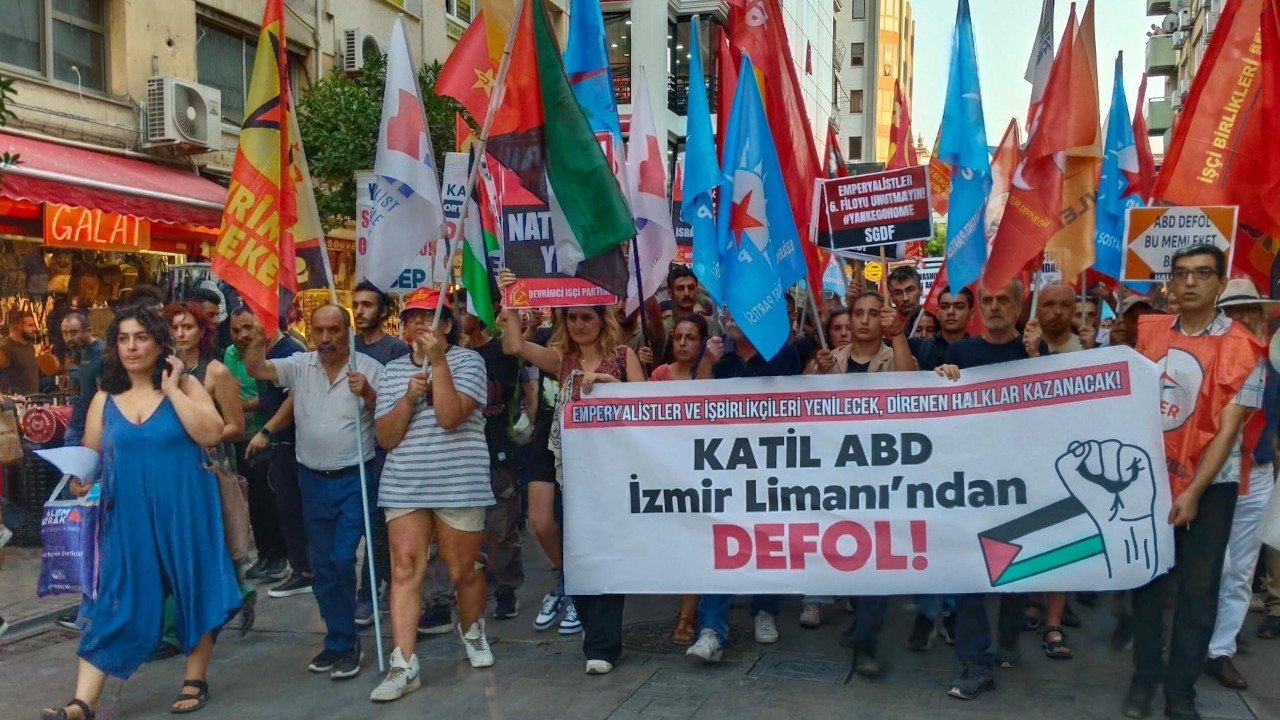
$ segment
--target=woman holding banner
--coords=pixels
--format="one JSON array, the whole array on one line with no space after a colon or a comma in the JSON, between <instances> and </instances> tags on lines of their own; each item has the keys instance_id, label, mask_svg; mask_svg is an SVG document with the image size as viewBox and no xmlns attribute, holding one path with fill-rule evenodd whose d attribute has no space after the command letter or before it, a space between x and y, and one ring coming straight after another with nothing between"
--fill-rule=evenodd
<instances>
[{"instance_id":1,"label":"woman holding banner","mask_svg":"<svg viewBox=\"0 0 1280 720\"><path fill-rule=\"evenodd\" d=\"M172 712L187 713L202 708L208 700L207 670L217 630L237 612L242 602L233 566L225 548L217 481L203 466L204 449L220 442L225 425L206 390L167 349L173 343L168 322L152 308L133 306L120 311L109 327L101 386L88 411L83 445L102 454L102 500L97 597L85 610L88 622L79 647L80 661L75 696L65 707L44 709L44 720L90 720L108 675L127 679L152 655L160 631L165 594L173 595L180 647L187 656L182 691L172 703ZM74 482L73 493L86 494L90 486Z\"/></svg>"},{"instance_id":2,"label":"woman holding banner","mask_svg":"<svg viewBox=\"0 0 1280 720\"><path fill-rule=\"evenodd\" d=\"M564 403L589 393L596 382L643 381L645 377L637 354L623 343L615 309L611 306L569 307L562 323L558 324L546 348L526 342L520 332L519 311L509 309L505 314L506 332L502 333L505 353L519 356L545 372L558 374L561 386L550 441L556 460L557 486L563 486L560 452L559 417ZM583 624L587 674L605 674L611 671L621 651L621 625L625 595L599 595L595 596L576 596L572 599ZM517 280L510 270L503 268L498 275L498 287L503 291Z\"/></svg>"}]
</instances>

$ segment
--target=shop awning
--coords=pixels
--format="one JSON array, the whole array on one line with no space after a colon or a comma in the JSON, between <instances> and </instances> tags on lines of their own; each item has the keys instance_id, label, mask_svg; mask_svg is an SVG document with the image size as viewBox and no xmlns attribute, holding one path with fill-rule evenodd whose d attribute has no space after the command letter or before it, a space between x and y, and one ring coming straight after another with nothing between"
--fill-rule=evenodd
<instances>
[{"instance_id":1,"label":"shop awning","mask_svg":"<svg viewBox=\"0 0 1280 720\"><path fill-rule=\"evenodd\" d=\"M20 154L20 165L0 169L0 196L36 202L53 202L136 216L159 222L219 227L226 194L225 188L195 173L127 157L0 132L0 153Z\"/></svg>"}]
</instances>

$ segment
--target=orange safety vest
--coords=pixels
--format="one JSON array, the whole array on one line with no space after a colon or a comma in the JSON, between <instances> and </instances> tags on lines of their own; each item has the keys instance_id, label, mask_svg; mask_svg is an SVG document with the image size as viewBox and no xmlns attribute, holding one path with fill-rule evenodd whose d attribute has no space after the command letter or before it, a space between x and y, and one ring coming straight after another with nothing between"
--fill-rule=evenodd
<instances>
[{"instance_id":1,"label":"orange safety vest","mask_svg":"<svg viewBox=\"0 0 1280 720\"><path fill-rule=\"evenodd\" d=\"M1234 320L1226 334L1188 336L1173 326L1175 321L1168 316L1149 315L1141 317L1137 350L1158 365L1160 370L1160 409L1171 488L1175 498L1189 486L1201 455L1218 430L1222 410L1230 403L1265 353L1264 344ZM1240 493L1247 492L1247 482L1253 449L1261 433L1261 426L1248 421L1243 437ZM1263 413L1255 413L1258 419L1262 419Z\"/></svg>"}]
</instances>

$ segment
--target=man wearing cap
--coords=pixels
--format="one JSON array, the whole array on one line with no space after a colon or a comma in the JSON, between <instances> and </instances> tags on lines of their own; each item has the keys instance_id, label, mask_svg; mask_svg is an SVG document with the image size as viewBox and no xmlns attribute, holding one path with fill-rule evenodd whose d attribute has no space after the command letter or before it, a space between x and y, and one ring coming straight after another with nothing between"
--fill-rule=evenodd
<instances>
[{"instance_id":1,"label":"man wearing cap","mask_svg":"<svg viewBox=\"0 0 1280 720\"><path fill-rule=\"evenodd\" d=\"M1253 413L1244 430L1243 445L1254 442L1251 468L1246 475L1241 467L1241 493L1237 498L1218 596L1216 623L1211 641L1205 671L1226 687L1239 690L1248 688L1247 682L1230 660L1236 652L1236 637L1243 625L1252 595L1252 582L1262 543L1257 530L1274 485L1274 445L1277 417L1277 403L1280 399L1280 378L1272 367L1264 361L1266 377L1262 398L1263 413ZM1280 302L1262 299L1253 283L1246 279L1232 279L1219 297L1217 307L1234 321L1260 338L1265 337L1265 317ZM1229 466L1240 463L1241 448L1237 448L1227 462Z\"/></svg>"},{"instance_id":2,"label":"man wearing cap","mask_svg":"<svg viewBox=\"0 0 1280 720\"><path fill-rule=\"evenodd\" d=\"M411 354L388 363L379 385L375 429L379 444L389 451L380 484L379 505L385 512L392 563L390 606L394 648L386 678L370 695L375 702L392 701L420 687L420 665L415 653L423 581L425 577L433 532L454 586L459 623L456 627L472 667L481 668L495 664L485 633L484 612L487 594L484 573L476 570L486 519L486 508L495 502L490 483L490 465L482 410L488 399L486 367L480 353L457 346L458 331L448 301L442 307L440 292L424 286L407 296L400 319L411 342Z\"/></svg>"},{"instance_id":3,"label":"man wearing cap","mask_svg":"<svg viewBox=\"0 0 1280 720\"><path fill-rule=\"evenodd\" d=\"M1110 339L1112 345L1127 345L1131 347L1136 347L1138 340L1138 334L1139 318L1145 315L1160 313L1148 297L1138 294L1131 294L1120 302L1117 313L1118 317L1116 324L1112 327Z\"/></svg>"},{"instance_id":4,"label":"man wearing cap","mask_svg":"<svg viewBox=\"0 0 1280 720\"><path fill-rule=\"evenodd\" d=\"M373 411L377 400L375 390L384 368L375 360L361 353L349 353L351 322L348 312L336 304L317 307L310 317L311 333L318 350L270 360L264 358L266 340L260 330L243 355L247 373L255 379L271 381L288 390L293 401L299 488L315 597L327 629L323 651L313 658L308 669L317 673L328 672L334 681L357 676L363 657L356 627L356 550L364 531L360 463L368 467L374 456Z\"/></svg>"},{"instance_id":5,"label":"man wearing cap","mask_svg":"<svg viewBox=\"0 0 1280 720\"><path fill-rule=\"evenodd\" d=\"M1142 320L1137 350L1156 363L1160 372L1160 408L1173 503L1166 521L1174 527L1176 567L1133 592L1134 674L1121 711L1129 718L1149 716L1157 684L1164 683L1165 715L1180 720L1197 720L1194 683L1202 671L1214 627L1225 554L1231 532L1241 474L1241 433L1250 414L1263 404L1263 343L1214 306L1224 287L1227 267L1224 253L1214 245L1198 244L1178 249L1173 255L1169 294L1178 299L1178 316L1150 316ZM1162 663L1163 606L1170 582L1176 586L1175 609L1168 644L1168 663Z\"/></svg>"}]
</instances>

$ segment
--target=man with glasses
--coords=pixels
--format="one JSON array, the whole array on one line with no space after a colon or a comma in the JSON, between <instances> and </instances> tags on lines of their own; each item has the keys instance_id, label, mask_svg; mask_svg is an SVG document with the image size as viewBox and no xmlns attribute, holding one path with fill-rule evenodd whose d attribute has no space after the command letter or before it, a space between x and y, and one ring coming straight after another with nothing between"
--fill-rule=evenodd
<instances>
[{"instance_id":1,"label":"man with glasses","mask_svg":"<svg viewBox=\"0 0 1280 720\"><path fill-rule=\"evenodd\" d=\"M1134 675L1122 708L1125 717L1138 718L1149 716L1156 685L1164 682L1165 715L1180 720L1195 720L1200 717L1196 709L1194 683L1202 671L1214 627L1225 553L1230 535L1241 473L1241 431L1249 415L1263 403L1263 344L1214 305L1225 284L1226 262L1223 251L1213 245L1199 244L1178 249L1173 255L1169 295L1177 300L1177 317L1150 315L1140 321L1137 350L1157 364L1160 371L1161 413L1173 500L1167 522L1174 526L1176 568L1133 592ZM1162 664L1163 604L1169 584L1174 583L1175 603L1167 666Z\"/></svg>"}]
</instances>

